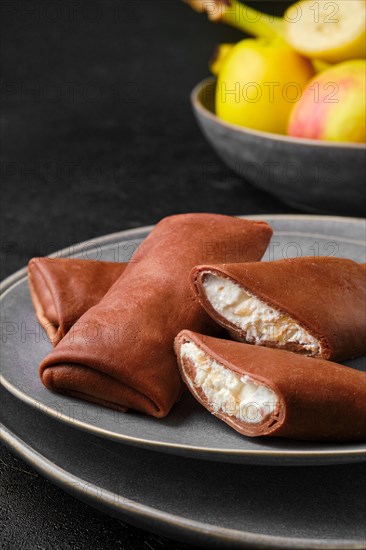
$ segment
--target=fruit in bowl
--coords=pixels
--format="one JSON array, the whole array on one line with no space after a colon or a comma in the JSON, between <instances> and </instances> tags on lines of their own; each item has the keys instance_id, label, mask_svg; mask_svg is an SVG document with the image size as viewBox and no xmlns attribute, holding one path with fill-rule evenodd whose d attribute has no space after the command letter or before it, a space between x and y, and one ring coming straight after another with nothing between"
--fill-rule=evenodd
<instances>
[{"instance_id":1,"label":"fruit in bowl","mask_svg":"<svg viewBox=\"0 0 366 550\"><path fill-rule=\"evenodd\" d=\"M288 132L291 137L357 143L365 143L365 55L366 47L365 30L366 0L341 0L330 2L323 0L298 2L287 9L283 18L266 15L236 0L184 0L198 11L206 11L211 20L224 22L255 36L255 39L245 39L234 45L226 44L217 50L218 54L209 66L217 79L215 112L223 121L247 128L282 135ZM316 79L311 80L315 73L319 73ZM340 64L332 66L328 62Z\"/></svg>"},{"instance_id":2,"label":"fruit in bowl","mask_svg":"<svg viewBox=\"0 0 366 550\"><path fill-rule=\"evenodd\" d=\"M364 126L365 119L364 48L360 45L366 22L360 18L365 6L365 0L300 2L294 5L300 15L305 8L314 7L315 11L313 24L308 17L294 17L294 11L286 11L284 18L275 18L259 12L236 0L186 0L199 11L208 11L211 20L225 22L257 38L243 40L236 45L225 43L218 47L210 68L216 79L205 80L197 85L191 96L193 110L204 135L225 164L247 182L277 197L284 202L307 212L364 216L366 204ZM287 103L283 101L282 91L288 92ZM243 92L251 101L243 101ZM327 60L338 64L330 66ZM326 104L331 98L337 101ZM333 82L333 87L324 87ZM309 91L318 96L309 96Z\"/></svg>"},{"instance_id":3,"label":"fruit in bowl","mask_svg":"<svg viewBox=\"0 0 366 550\"><path fill-rule=\"evenodd\" d=\"M294 137L360 143L364 143L366 139L366 62L362 60L352 60L333 66L315 77L307 86L299 102L295 105L290 118L288 134Z\"/></svg>"}]
</instances>

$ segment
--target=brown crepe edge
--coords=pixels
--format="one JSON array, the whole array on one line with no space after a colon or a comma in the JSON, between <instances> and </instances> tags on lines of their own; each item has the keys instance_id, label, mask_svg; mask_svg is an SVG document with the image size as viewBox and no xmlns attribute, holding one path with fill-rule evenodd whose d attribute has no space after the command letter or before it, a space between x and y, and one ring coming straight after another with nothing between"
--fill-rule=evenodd
<instances>
[{"instance_id":1,"label":"brown crepe edge","mask_svg":"<svg viewBox=\"0 0 366 550\"><path fill-rule=\"evenodd\" d=\"M156 418L162 418L166 415L162 415L157 405L144 394L137 390L125 384L118 379L111 376L92 367L74 363L65 363L54 366L39 367L39 375L44 386L51 391L65 395L76 396L90 402L100 404L107 407L124 412L130 409L132 409L146 414L143 409L139 410L135 405L122 405L117 403L92 394L77 390L70 390L67 388L60 386L54 384L53 374L59 369L69 369L83 371L87 371L89 374L94 373L98 376L117 383L122 387L126 388L128 392L140 395L143 399L146 402L151 405L151 410L155 412L150 414ZM47 377L51 374L50 378Z\"/></svg>"},{"instance_id":2,"label":"brown crepe edge","mask_svg":"<svg viewBox=\"0 0 366 550\"><path fill-rule=\"evenodd\" d=\"M180 349L183 343L188 341L192 341L210 357L226 368L237 374L243 375L243 372L239 372L236 367L205 345L199 337L190 331L184 330L177 335L174 345L179 369L184 382L192 394L205 409L218 418L223 421L236 431L245 436L250 437L254 437L272 435L282 427L286 418L286 404L282 394L275 385L269 385L268 380L264 380L259 376L253 377L252 373L247 375L266 386L276 393L279 403L275 410L264 418L262 422L254 424L245 422L229 415L221 411L214 411L200 387L195 384L191 376L194 367L191 361L186 359L182 361L180 355Z\"/></svg>"},{"instance_id":3,"label":"brown crepe edge","mask_svg":"<svg viewBox=\"0 0 366 550\"><path fill-rule=\"evenodd\" d=\"M45 331L51 343L55 346L63 337L61 325L52 323L45 314L45 311L39 298L36 290L37 286L36 279L34 272L35 268L37 271L37 275L42 279L52 301L57 315L60 318L54 298L52 290L49 285L47 279L40 268L36 263L37 258L32 258L28 264L28 284L32 302L35 310L36 317L39 323Z\"/></svg>"}]
</instances>

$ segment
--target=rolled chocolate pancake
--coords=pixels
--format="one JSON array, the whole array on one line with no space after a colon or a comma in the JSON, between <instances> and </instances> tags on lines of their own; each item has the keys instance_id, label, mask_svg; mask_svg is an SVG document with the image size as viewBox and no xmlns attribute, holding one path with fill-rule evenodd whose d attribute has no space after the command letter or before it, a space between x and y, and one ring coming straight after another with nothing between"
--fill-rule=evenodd
<instances>
[{"instance_id":1,"label":"rolled chocolate pancake","mask_svg":"<svg viewBox=\"0 0 366 550\"><path fill-rule=\"evenodd\" d=\"M203 265L193 269L191 276L193 287L202 305L217 323L226 328L234 339L253 344L279 348L314 357L341 360L366 354L366 271L364 267L350 260L330 257L303 257L299 258L249 264Z\"/></svg>"},{"instance_id":2,"label":"rolled chocolate pancake","mask_svg":"<svg viewBox=\"0 0 366 550\"><path fill-rule=\"evenodd\" d=\"M261 347L205 336L184 330L175 339L175 348L182 377L192 394L206 409L240 433L247 436L272 436L303 440L347 441L366 440L366 373L328 361L301 356L292 352Z\"/></svg>"},{"instance_id":3,"label":"rolled chocolate pancake","mask_svg":"<svg viewBox=\"0 0 366 550\"><path fill-rule=\"evenodd\" d=\"M189 274L193 266L205 260L221 263L225 257L235 261L255 261L260 259L265 252L272 233L270 227L265 223L212 214L186 214L166 218L158 224L138 249L125 271L98 304L86 312L40 366L40 375L44 384L50 389L79 397L117 409L131 408L158 417L164 417L179 398L183 388L174 352L173 344L176 334L184 328L215 334L219 328L205 312L190 289Z\"/></svg>"},{"instance_id":4,"label":"rolled chocolate pancake","mask_svg":"<svg viewBox=\"0 0 366 550\"><path fill-rule=\"evenodd\" d=\"M54 346L60 341L75 323L86 311L99 302L113 284L123 272L128 264L64 258L45 258L33 258L28 265L28 277L30 292L38 321L45 331Z\"/></svg>"}]
</instances>

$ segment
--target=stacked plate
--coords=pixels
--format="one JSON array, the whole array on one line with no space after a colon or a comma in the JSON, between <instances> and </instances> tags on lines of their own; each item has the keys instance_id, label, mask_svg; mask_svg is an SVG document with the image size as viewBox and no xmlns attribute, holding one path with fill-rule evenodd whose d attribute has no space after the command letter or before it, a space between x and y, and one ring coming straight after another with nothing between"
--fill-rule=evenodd
<instances>
[{"instance_id":1,"label":"stacked plate","mask_svg":"<svg viewBox=\"0 0 366 550\"><path fill-rule=\"evenodd\" d=\"M2 437L6 444L42 474L75 496L103 511L146 529L180 540L213 548L364 548L365 530L366 487L364 471L365 446L359 443L351 444L308 443L276 439L252 439L241 436L200 407L187 392L166 419L157 420L131 412L125 414L49 392L42 386L37 373L39 363L52 347L36 321L28 289L26 273L24 269L4 281L2 291L2 408L3 422ZM302 255L334 255L365 263L365 221L356 219L300 216L261 216L275 231L265 260ZM108 261L127 261L138 243L146 236L150 227L115 234L59 252L57 256L69 256ZM346 363L353 368L366 369L366 356Z\"/></svg>"}]
</instances>

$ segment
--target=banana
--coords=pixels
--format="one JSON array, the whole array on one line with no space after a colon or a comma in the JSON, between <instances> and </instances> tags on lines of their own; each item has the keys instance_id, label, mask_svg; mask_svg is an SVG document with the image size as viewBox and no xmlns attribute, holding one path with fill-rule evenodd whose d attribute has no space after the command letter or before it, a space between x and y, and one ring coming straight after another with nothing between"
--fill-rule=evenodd
<instances>
[{"instance_id":1,"label":"banana","mask_svg":"<svg viewBox=\"0 0 366 550\"><path fill-rule=\"evenodd\" d=\"M303 0L289 7L282 18L263 13L236 0L182 0L199 12L206 12L211 21L225 23L235 27L252 36L270 38L280 36L286 40L290 46L298 52L312 59L323 68L320 62L337 63L351 59L362 59L366 57L366 0Z\"/></svg>"},{"instance_id":2,"label":"banana","mask_svg":"<svg viewBox=\"0 0 366 550\"><path fill-rule=\"evenodd\" d=\"M298 52L308 57L331 63L337 63L351 59L365 59L366 47L366 37L365 33L366 19L366 0L342 0L338 1L320 0L304 0L289 7L284 16L285 24L285 35L288 43Z\"/></svg>"}]
</instances>

